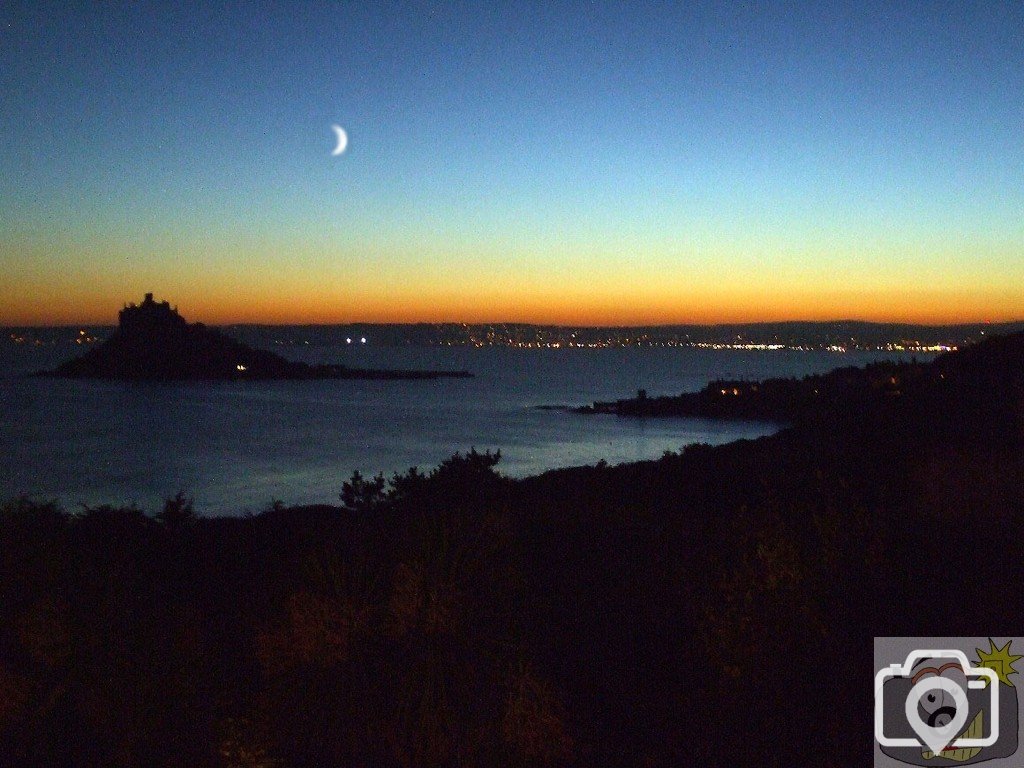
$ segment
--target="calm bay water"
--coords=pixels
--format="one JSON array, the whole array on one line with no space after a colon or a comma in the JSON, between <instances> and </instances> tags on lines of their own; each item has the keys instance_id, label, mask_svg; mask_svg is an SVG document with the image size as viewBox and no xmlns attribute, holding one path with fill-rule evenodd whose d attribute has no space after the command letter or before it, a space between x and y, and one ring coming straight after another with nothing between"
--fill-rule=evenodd
<instances>
[{"instance_id":1,"label":"calm bay water","mask_svg":"<svg viewBox=\"0 0 1024 768\"><path fill-rule=\"evenodd\" d=\"M81 350L74 346L34 348L6 345L0 352L0 499L22 494L59 501L68 507L83 503L137 504L152 512L179 489L195 499L197 510L205 514L236 514L261 511L277 498L288 504L334 502L352 471L389 474L417 466L426 471L456 451L501 449L500 471L518 477L557 467L650 459L693 442L720 443L768 434L776 427L757 423L723 423L697 419L635 420L536 409L536 405L585 403L631 396L644 387L651 396L697 390L713 379L802 375L894 356L879 352L723 351L659 348L524 350L500 347L472 348L306 347L283 351L307 362L339 362L354 366L470 370L476 378L429 381L342 381L157 384L53 380L26 377L27 372L52 366Z\"/></svg>"}]
</instances>

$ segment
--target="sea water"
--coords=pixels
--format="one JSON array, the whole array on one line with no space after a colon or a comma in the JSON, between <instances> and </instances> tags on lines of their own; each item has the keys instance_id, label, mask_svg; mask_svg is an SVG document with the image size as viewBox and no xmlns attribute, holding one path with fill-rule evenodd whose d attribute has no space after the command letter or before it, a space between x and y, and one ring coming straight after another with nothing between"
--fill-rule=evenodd
<instances>
[{"instance_id":1,"label":"sea water","mask_svg":"<svg viewBox=\"0 0 1024 768\"><path fill-rule=\"evenodd\" d=\"M356 469L366 475L400 472L414 466L426 471L457 451L501 450L500 472L520 477L560 467L651 459L696 442L714 444L771 434L778 425L693 419L632 419L537 408L544 405L575 405L634 396L641 387L651 396L698 390L713 379L797 376L897 356L880 352L702 350L689 348L525 349L506 347L286 347L275 351L309 362L335 362L357 367L469 370L474 378L415 381L349 380L156 384L29 378L28 371L51 367L82 350L74 344L32 347L8 344L0 348L0 499L25 494L41 499L56 499L69 509L81 504L136 504L154 513L166 498L182 490L202 514L239 514L262 511L277 499L289 504L336 503L343 483Z\"/></svg>"}]
</instances>

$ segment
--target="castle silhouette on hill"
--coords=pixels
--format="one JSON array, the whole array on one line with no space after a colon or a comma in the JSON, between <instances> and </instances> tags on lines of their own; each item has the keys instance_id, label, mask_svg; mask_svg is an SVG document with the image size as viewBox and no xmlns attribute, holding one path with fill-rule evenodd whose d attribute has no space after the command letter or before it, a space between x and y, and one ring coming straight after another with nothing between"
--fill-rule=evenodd
<instances>
[{"instance_id":1,"label":"castle silhouette on hill","mask_svg":"<svg viewBox=\"0 0 1024 768\"><path fill-rule=\"evenodd\" d=\"M133 302L126 305L119 313L119 327L123 332L132 333L145 333L161 328L176 328L183 329L188 325L184 318L178 313L177 307L172 308L167 300L158 303L154 301L152 293L146 293L142 305L137 305Z\"/></svg>"},{"instance_id":2,"label":"castle silhouette on hill","mask_svg":"<svg viewBox=\"0 0 1024 768\"><path fill-rule=\"evenodd\" d=\"M141 304L128 304L119 313L119 326L107 341L45 374L60 377L158 381L248 379L429 379L445 377L470 377L466 371L373 370L351 368L337 364L312 365L287 359L272 352L251 347L201 323L189 323L167 301L155 302L152 293L147 293Z\"/></svg>"}]
</instances>

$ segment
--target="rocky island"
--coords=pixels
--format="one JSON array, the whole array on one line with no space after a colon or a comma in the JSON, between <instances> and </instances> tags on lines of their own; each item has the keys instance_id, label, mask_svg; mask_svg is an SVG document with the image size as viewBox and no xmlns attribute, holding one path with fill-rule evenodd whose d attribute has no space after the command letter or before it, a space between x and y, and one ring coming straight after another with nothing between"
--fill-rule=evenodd
<instances>
[{"instance_id":1,"label":"rocky island","mask_svg":"<svg viewBox=\"0 0 1024 768\"><path fill-rule=\"evenodd\" d=\"M141 305L129 304L119 312L119 327L106 342L42 375L70 378L165 381L201 380L344 379L433 379L445 377L467 378L473 375L466 371L359 369L336 364L311 365L286 359L272 352L253 348L201 323L188 323L167 301L155 302L151 293L147 293Z\"/></svg>"}]
</instances>

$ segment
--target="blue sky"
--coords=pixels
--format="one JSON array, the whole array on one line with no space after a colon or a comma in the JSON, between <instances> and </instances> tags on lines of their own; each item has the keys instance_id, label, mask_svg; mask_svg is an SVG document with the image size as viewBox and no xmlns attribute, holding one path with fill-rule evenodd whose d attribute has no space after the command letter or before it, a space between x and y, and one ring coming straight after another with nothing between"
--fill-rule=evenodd
<instances>
[{"instance_id":1,"label":"blue sky","mask_svg":"<svg viewBox=\"0 0 1024 768\"><path fill-rule=\"evenodd\" d=\"M933 321L1024 317L1024 5L991 3L681 4L543 3L424 3L6 4L0 11L0 169L0 266L10 277L0 323L102 319L145 290L156 290L207 320L503 320L636 322L845 316ZM332 159L334 121L349 131L349 150ZM67 299L59 318L34 308L57 296Z\"/></svg>"}]
</instances>

